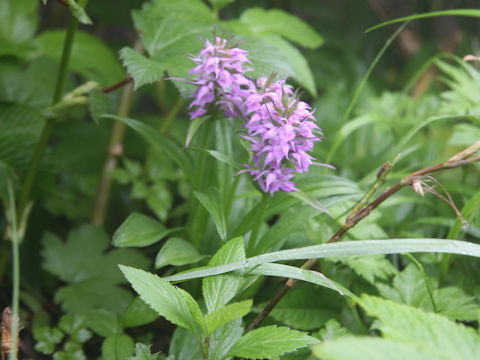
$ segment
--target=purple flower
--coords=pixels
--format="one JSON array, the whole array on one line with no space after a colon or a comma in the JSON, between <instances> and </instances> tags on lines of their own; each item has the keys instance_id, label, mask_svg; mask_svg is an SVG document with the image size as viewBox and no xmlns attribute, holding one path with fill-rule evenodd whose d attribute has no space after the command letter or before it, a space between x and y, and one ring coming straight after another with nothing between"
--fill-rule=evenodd
<instances>
[{"instance_id":1,"label":"purple flower","mask_svg":"<svg viewBox=\"0 0 480 360\"><path fill-rule=\"evenodd\" d=\"M314 142L321 141L321 129L314 123L315 119L310 107L307 103L300 101L289 86L285 84L285 79L274 82L270 79L260 78L257 82L258 91L251 91L245 100L245 112L248 121L244 125L247 131L246 139L251 142L252 160L255 166L249 168L249 172L259 184L263 191L273 193L279 190L288 191L286 192L297 190L290 179L297 173L307 172L314 159L306 152L313 151Z\"/></svg>"},{"instance_id":2,"label":"purple flower","mask_svg":"<svg viewBox=\"0 0 480 360\"><path fill-rule=\"evenodd\" d=\"M247 51L237 48L230 48L227 40L216 37L214 45L208 40L205 41L205 48L201 50L198 56L191 59L198 65L191 70L189 74L194 76L192 83L198 87L192 96L194 99L189 107L196 107L190 114L191 119L201 116L206 113L206 109L209 104L214 103L218 105L224 111L227 116L236 117L240 115L243 111L244 97L253 85L251 81L243 73L252 69L244 66L250 62L247 57Z\"/></svg>"}]
</instances>

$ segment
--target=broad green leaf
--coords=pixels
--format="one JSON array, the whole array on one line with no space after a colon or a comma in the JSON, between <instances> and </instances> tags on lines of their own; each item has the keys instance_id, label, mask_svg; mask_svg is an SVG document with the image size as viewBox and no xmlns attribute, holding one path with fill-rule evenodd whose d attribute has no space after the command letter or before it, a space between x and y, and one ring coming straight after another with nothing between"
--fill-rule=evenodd
<instances>
[{"instance_id":1,"label":"broad green leaf","mask_svg":"<svg viewBox=\"0 0 480 360\"><path fill-rule=\"evenodd\" d=\"M2 47L9 43L12 44L20 44L32 38L36 30L39 19L37 12L38 12L38 2L27 0L2 0L0 3L0 45Z\"/></svg>"},{"instance_id":2,"label":"broad green leaf","mask_svg":"<svg viewBox=\"0 0 480 360\"><path fill-rule=\"evenodd\" d=\"M69 68L87 78L92 79L98 82L103 86L108 86L116 83L124 79L126 75L121 65L116 56L108 46L96 37L82 31L77 31L73 45L69 64ZM48 57L59 63L61 58L63 44L66 34L64 30L43 31L35 40L37 46L41 55Z\"/></svg>"},{"instance_id":3,"label":"broad green leaf","mask_svg":"<svg viewBox=\"0 0 480 360\"><path fill-rule=\"evenodd\" d=\"M272 252L249 258L243 261L239 261L225 265L215 266L204 269L167 277L163 278L168 281L177 281L221 274L232 271L246 269L269 262L273 262L285 260L296 260L314 258L323 258L353 256L384 254L406 253L429 252L449 253L480 257L480 245L463 241L458 241L442 239L435 239L422 238L418 239L405 239L371 240L348 241L337 243L331 243L306 247L295 249Z\"/></svg>"},{"instance_id":4,"label":"broad green leaf","mask_svg":"<svg viewBox=\"0 0 480 360\"><path fill-rule=\"evenodd\" d=\"M427 359L432 360L443 360L447 359L440 354L432 354L425 351L420 347L413 344L398 342L392 340L379 338L357 337L342 337L342 338L325 342L314 347L314 354L322 359L329 360L383 360L387 359L392 360L423 360Z\"/></svg>"},{"instance_id":5,"label":"broad green leaf","mask_svg":"<svg viewBox=\"0 0 480 360\"><path fill-rule=\"evenodd\" d=\"M333 319L338 318L336 311L340 309L333 308L326 303L323 294L318 288L309 286L302 287L300 286L293 289L286 294L272 311L269 316L281 323L293 328L301 330L310 330L317 329L326 323L328 319ZM344 301L338 301L340 306ZM333 298L338 300L338 297Z\"/></svg>"},{"instance_id":6,"label":"broad green leaf","mask_svg":"<svg viewBox=\"0 0 480 360\"><path fill-rule=\"evenodd\" d=\"M134 356L129 358L129 360L160 360L166 358L161 356L159 353L152 354L150 349L151 347L150 345L146 345L141 343L137 343L135 346L135 354Z\"/></svg>"},{"instance_id":7,"label":"broad green leaf","mask_svg":"<svg viewBox=\"0 0 480 360\"><path fill-rule=\"evenodd\" d=\"M297 44L307 48L314 49L322 45L323 39L316 31L305 22L287 12L280 9L273 9L267 10L257 7L247 9L242 13L240 20L244 25L249 27L252 32L259 35L268 35L272 34L279 35Z\"/></svg>"},{"instance_id":8,"label":"broad green leaf","mask_svg":"<svg viewBox=\"0 0 480 360\"><path fill-rule=\"evenodd\" d=\"M35 346L35 350L36 350L45 354L50 354L54 352L56 345L61 342L64 337L64 333L60 329L56 328L51 328L47 326L43 327L33 327L33 335L36 342Z\"/></svg>"},{"instance_id":9,"label":"broad green leaf","mask_svg":"<svg viewBox=\"0 0 480 360\"><path fill-rule=\"evenodd\" d=\"M209 343L210 347L208 360L224 360L231 347L239 340L242 335L244 330L242 326L242 319L238 318L218 328L210 335L209 339Z\"/></svg>"},{"instance_id":10,"label":"broad green leaf","mask_svg":"<svg viewBox=\"0 0 480 360\"><path fill-rule=\"evenodd\" d=\"M150 323L158 318L158 314L139 297L136 297L130 304L125 311L123 315L123 319L122 323L124 327L134 327L144 325Z\"/></svg>"},{"instance_id":11,"label":"broad green leaf","mask_svg":"<svg viewBox=\"0 0 480 360\"><path fill-rule=\"evenodd\" d=\"M177 327L174 332L170 344L169 351L169 355L174 357L175 360L200 360L204 359L202 355L201 349L198 340L192 332L186 329L181 327Z\"/></svg>"},{"instance_id":12,"label":"broad green leaf","mask_svg":"<svg viewBox=\"0 0 480 360\"><path fill-rule=\"evenodd\" d=\"M82 313L85 318L88 328L97 334L103 337L107 337L115 334L119 332L120 327L119 318L119 314L103 309L90 309Z\"/></svg>"},{"instance_id":13,"label":"broad green leaf","mask_svg":"<svg viewBox=\"0 0 480 360\"><path fill-rule=\"evenodd\" d=\"M211 187L204 193L196 191L194 193L195 196L212 217L214 221L217 231L221 239L224 241L226 240L227 232L225 214L218 190L215 188Z\"/></svg>"},{"instance_id":14,"label":"broad green leaf","mask_svg":"<svg viewBox=\"0 0 480 360\"><path fill-rule=\"evenodd\" d=\"M168 239L162 247L158 253L155 260L155 268L157 269L169 265L180 266L188 264L195 263L203 259L205 256L200 254L196 248L192 244L185 240L181 238L174 237Z\"/></svg>"},{"instance_id":15,"label":"broad green leaf","mask_svg":"<svg viewBox=\"0 0 480 360\"><path fill-rule=\"evenodd\" d=\"M437 11L420 14L417 14L405 17L390 20L374 26L366 30L367 32L395 23L408 21L426 18L442 16L459 16L476 17L480 17L480 10L474 9L453 9L451 10Z\"/></svg>"},{"instance_id":16,"label":"broad green leaf","mask_svg":"<svg viewBox=\"0 0 480 360\"><path fill-rule=\"evenodd\" d=\"M166 153L184 172L188 179L193 179L194 175L193 166L190 159L182 149L170 138L162 134L157 130L151 126L133 119L114 115L105 115L104 118L109 118L121 121L126 124L141 135L149 144Z\"/></svg>"},{"instance_id":17,"label":"broad green leaf","mask_svg":"<svg viewBox=\"0 0 480 360\"><path fill-rule=\"evenodd\" d=\"M275 276L289 278L293 278L309 282L329 288L336 291L341 295L346 295L350 297L356 297L355 295L341 285L329 279L324 275L316 271L304 269L282 264L266 263L259 265L248 271L248 274Z\"/></svg>"},{"instance_id":18,"label":"broad green leaf","mask_svg":"<svg viewBox=\"0 0 480 360\"><path fill-rule=\"evenodd\" d=\"M270 358L284 354L284 353L293 351L299 348L318 343L320 341L304 333L296 330L292 330L286 327L266 326L249 332L242 336L238 342L229 350L229 355L254 359Z\"/></svg>"},{"instance_id":19,"label":"broad green leaf","mask_svg":"<svg viewBox=\"0 0 480 360\"><path fill-rule=\"evenodd\" d=\"M186 328L200 336L202 332L195 318L198 311L201 314L198 304L194 303L198 309L194 310L195 314L191 313L193 308L185 295L179 289L155 275L141 270L130 267L120 265L120 268L129 282L142 299L163 317L175 324Z\"/></svg>"},{"instance_id":20,"label":"broad green leaf","mask_svg":"<svg viewBox=\"0 0 480 360\"><path fill-rule=\"evenodd\" d=\"M58 303L62 303L62 308L68 312L86 312L93 308L106 310L118 313L123 312L132 299L129 292L116 285L125 282L123 277L116 264L121 263L139 267L146 267L148 263L147 259L139 252L133 249L117 249L106 252L110 241L103 229L89 225L85 225L71 231L68 236L66 242L64 242L52 234L47 233L42 240L43 248L41 252L43 260L43 268L67 283L56 292L55 298Z\"/></svg>"},{"instance_id":21,"label":"broad green leaf","mask_svg":"<svg viewBox=\"0 0 480 360\"><path fill-rule=\"evenodd\" d=\"M158 221L148 216L135 212L130 215L116 231L113 236L113 245L120 247L143 247L148 246L157 242L176 229L167 229Z\"/></svg>"},{"instance_id":22,"label":"broad green leaf","mask_svg":"<svg viewBox=\"0 0 480 360\"><path fill-rule=\"evenodd\" d=\"M86 13L82 6L81 6L74 0L65 0L69 7L72 13L72 14L80 23L85 24L92 24L91 20Z\"/></svg>"},{"instance_id":23,"label":"broad green leaf","mask_svg":"<svg viewBox=\"0 0 480 360\"><path fill-rule=\"evenodd\" d=\"M134 342L131 337L125 334L115 334L105 339L102 345L102 358L105 360L127 360L133 355L134 351Z\"/></svg>"},{"instance_id":24,"label":"broad green leaf","mask_svg":"<svg viewBox=\"0 0 480 360\"><path fill-rule=\"evenodd\" d=\"M144 85L155 82L163 78L165 73L165 66L142 55L131 48L125 47L120 50L120 59L122 59L123 65L127 68L127 72L133 77L135 90Z\"/></svg>"},{"instance_id":25,"label":"broad green leaf","mask_svg":"<svg viewBox=\"0 0 480 360\"><path fill-rule=\"evenodd\" d=\"M217 309L212 312L208 313L205 317L205 321L207 329L207 337L214 331L221 326L245 315L249 313L253 302L252 300L246 300L241 302L233 303Z\"/></svg>"},{"instance_id":26,"label":"broad green leaf","mask_svg":"<svg viewBox=\"0 0 480 360\"><path fill-rule=\"evenodd\" d=\"M396 303L376 297L364 295L359 300L359 304L370 315L376 317L381 321L379 328L385 338L418 346L430 354L439 356L441 355L446 359L475 359L480 357L480 337L473 329L449 320L445 317L436 314L428 313L418 309Z\"/></svg>"},{"instance_id":27,"label":"broad green leaf","mask_svg":"<svg viewBox=\"0 0 480 360\"><path fill-rule=\"evenodd\" d=\"M204 278L202 284L202 290L208 312L212 312L226 305L236 294L238 288L243 280L242 276L233 274ZM245 252L242 238L240 236L229 241L221 247L209 262L209 266L215 266L243 261L245 258Z\"/></svg>"},{"instance_id":28,"label":"broad green leaf","mask_svg":"<svg viewBox=\"0 0 480 360\"><path fill-rule=\"evenodd\" d=\"M433 295L437 309L439 314L446 316L452 320L465 321L476 321L480 307L473 296L466 294L461 288L452 286L434 290ZM427 297L423 297L422 308L432 311L431 301Z\"/></svg>"}]
</instances>

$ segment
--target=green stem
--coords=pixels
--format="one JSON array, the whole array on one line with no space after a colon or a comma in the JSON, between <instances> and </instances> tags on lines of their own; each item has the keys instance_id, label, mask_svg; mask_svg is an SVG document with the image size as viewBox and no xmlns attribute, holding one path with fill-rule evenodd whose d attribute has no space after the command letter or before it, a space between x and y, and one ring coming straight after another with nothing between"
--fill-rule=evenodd
<instances>
[{"instance_id":1,"label":"green stem","mask_svg":"<svg viewBox=\"0 0 480 360\"><path fill-rule=\"evenodd\" d=\"M56 123L56 119L48 119L43 128L42 132L38 141L27 172L20 197L18 208L18 214L20 218L28 201L38 172L39 166ZM72 16L68 27L59 68L56 85L52 101L52 105L56 104L61 100L64 90L69 61L75 35L78 24L78 21Z\"/></svg>"},{"instance_id":2,"label":"green stem","mask_svg":"<svg viewBox=\"0 0 480 360\"><path fill-rule=\"evenodd\" d=\"M20 270L19 244L17 225L17 220L13 187L10 181L8 183L8 190L11 216L12 236L11 234L13 253L13 280L12 303L12 314L11 337L11 342L9 356L10 360L17 360L17 349L19 325L18 323L19 303Z\"/></svg>"}]
</instances>

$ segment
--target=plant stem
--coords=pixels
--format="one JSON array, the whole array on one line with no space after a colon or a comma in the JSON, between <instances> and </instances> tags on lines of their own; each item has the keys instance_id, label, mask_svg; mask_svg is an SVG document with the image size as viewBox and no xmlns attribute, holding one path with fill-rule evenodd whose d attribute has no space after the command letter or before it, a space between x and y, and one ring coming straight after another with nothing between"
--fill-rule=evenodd
<instances>
[{"instance_id":1,"label":"plant stem","mask_svg":"<svg viewBox=\"0 0 480 360\"><path fill-rule=\"evenodd\" d=\"M11 334L11 342L9 356L9 360L16 360L17 358L19 323L18 324L19 302L20 272L19 243L17 224L17 218L15 206L15 201L13 187L10 181L8 183L8 190L11 218L12 236L11 234L13 253L12 251L13 259L13 280L12 303L12 311Z\"/></svg>"},{"instance_id":2,"label":"plant stem","mask_svg":"<svg viewBox=\"0 0 480 360\"><path fill-rule=\"evenodd\" d=\"M421 273L424 278L424 279L432 306L435 313L438 313L438 309L433 295L433 291L430 280L425 272L422 264L412 255L408 253L404 254L409 257L415 264Z\"/></svg>"},{"instance_id":3,"label":"plant stem","mask_svg":"<svg viewBox=\"0 0 480 360\"><path fill-rule=\"evenodd\" d=\"M430 173L471 164L480 161L480 155L472 156L480 147L480 141L454 156L446 162L419 170L414 172L402 179L399 183L388 189L380 196L365 207L355 213L350 215L343 226L326 242L331 243L338 241L341 237L346 232L367 216L384 201L406 185L412 186L415 181L420 177L430 174ZM250 331L256 328L269 314L283 297L299 280L290 278L272 299L247 328L246 332ZM315 265L318 259L309 259L302 265L302 269L310 270Z\"/></svg>"},{"instance_id":4,"label":"plant stem","mask_svg":"<svg viewBox=\"0 0 480 360\"><path fill-rule=\"evenodd\" d=\"M91 221L93 225L102 226L105 220L108 202L110 195L112 180L110 174L117 166L119 158L123 155L123 140L126 129L126 125L122 121L115 120L113 124L111 135L108 147L108 153L102 171L95 197ZM108 90L110 91L124 85L121 93L119 103L117 110L117 115L125 117L129 116L131 110L133 97L133 84L131 80L127 81L131 77L102 91ZM137 40L133 46L136 51L141 52L143 47L140 40Z\"/></svg>"},{"instance_id":5,"label":"plant stem","mask_svg":"<svg viewBox=\"0 0 480 360\"><path fill-rule=\"evenodd\" d=\"M47 119L35 149L29 165L18 204L18 217L21 217L28 201L36 178L41 161L56 123L56 119ZM56 85L52 101L52 105L57 104L61 99L63 94L70 56L78 23L75 17L71 16L65 40L57 78Z\"/></svg>"}]
</instances>

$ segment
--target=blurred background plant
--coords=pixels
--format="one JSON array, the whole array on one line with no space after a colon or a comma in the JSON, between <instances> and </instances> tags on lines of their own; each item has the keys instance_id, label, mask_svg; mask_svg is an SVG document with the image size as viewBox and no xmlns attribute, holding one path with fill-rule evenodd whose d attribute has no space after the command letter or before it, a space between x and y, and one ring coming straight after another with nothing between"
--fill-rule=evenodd
<instances>
[{"instance_id":1,"label":"blurred background plant","mask_svg":"<svg viewBox=\"0 0 480 360\"><path fill-rule=\"evenodd\" d=\"M195 359L196 338L181 327L174 327L127 288L118 263L157 272L162 276L215 262L212 257L228 239L244 236L246 256L326 242L343 223L349 211L374 182L379 169L386 161L396 161L385 186L389 187L413 171L442 162L480 139L479 116L480 84L477 62L461 62L466 54L478 55L480 24L478 17L440 17L411 22L382 54L377 64L373 61L397 27L393 25L365 34L366 29L380 22L415 13L479 6L474 0L421 2L381 0L357 1L230 1L212 0L91 2L69 1L3 0L0 6L0 197L3 203L0 232L12 233L7 184L11 181L17 201L21 272L20 281L21 357L67 359L121 359L162 358L158 351L178 359ZM297 178L298 195L278 193L272 198L263 195L234 167L249 161L238 131L241 122L231 119L190 121L187 106L192 87L184 83L165 80L164 76L185 77L193 65L187 54L197 54L203 45L199 38L212 38L213 29L218 35L237 38L249 53L258 76L278 72L278 78L288 75L291 85L305 89L302 98L316 108L315 116L327 139L315 146L314 157L336 166L336 172L318 167ZM357 295L366 294L381 296L384 300L366 296L357 303L319 285L301 283L287 294L266 320L266 325L276 324L311 333L309 339L290 333L302 346L349 335L388 334L390 323L399 322L372 310L397 306L387 300L434 312L478 330L480 291L478 259L429 253L414 256L392 255L332 258L321 262L316 269ZM476 164L435 174L470 226L464 229L452 208L430 193L423 197L407 189L388 200L344 236L349 240L400 238L456 239L480 242L480 167ZM239 314L247 325L283 284L279 279L251 275L229 296L221 291L220 298L244 304ZM14 282L9 235L0 245L0 285L2 309L11 304L10 295ZM362 355L334 352L354 346L359 339L349 337L328 347L302 348L281 358L302 359L315 356L338 359ZM236 356L274 358L282 353L244 354L241 349L229 354L223 326L212 337L212 359ZM182 284L204 310L213 310L199 280ZM25 184L41 139L46 147L30 188ZM65 35L71 35L71 56L65 61ZM237 342L243 330L237 319L231 319L236 332ZM377 344L380 355L398 344ZM84 92L77 89L90 80L98 84ZM331 212L331 218L315 205L317 200ZM394 308L410 315L411 308ZM253 308L242 303L253 298ZM382 327L369 316L382 320Z\"/></svg>"}]
</instances>

